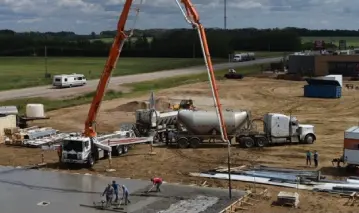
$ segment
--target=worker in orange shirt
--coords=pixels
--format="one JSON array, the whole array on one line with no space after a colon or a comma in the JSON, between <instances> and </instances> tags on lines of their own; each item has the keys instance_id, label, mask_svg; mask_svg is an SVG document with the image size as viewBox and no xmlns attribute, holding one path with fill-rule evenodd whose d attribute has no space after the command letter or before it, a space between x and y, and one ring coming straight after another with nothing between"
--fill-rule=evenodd
<instances>
[{"instance_id":1,"label":"worker in orange shirt","mask_svg":"<svg viewBox=\"0 0 359 213\"><path fill-rule=\"evenodd\" d=\"M155 178L151 178L151 182L152 182L155 187L156 185L156 192L160 192L160 186L161 186L163 181L162 178L156 177Z\"/></svg>"}]
</instances>

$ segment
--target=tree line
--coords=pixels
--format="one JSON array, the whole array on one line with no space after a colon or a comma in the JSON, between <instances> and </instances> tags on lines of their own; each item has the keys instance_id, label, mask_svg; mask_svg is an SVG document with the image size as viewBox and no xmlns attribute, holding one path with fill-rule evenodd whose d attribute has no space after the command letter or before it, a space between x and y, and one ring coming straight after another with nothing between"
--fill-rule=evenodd
<instances>
[{"instance_id":1,"label":"tree line","mask_svg":"<svg viewBox=\"0 0 359 213\"><path fill-rule=\"evenodd\" d=\"M44 56L45 52L49 56L77 56L100 57L107 56L112 43L108 41L115 36L116 31L104 31L98 34L93 32L88 35L78 35L73 32L25 32L21 33L10 30L0 30L0 56ZM206 29L207 38L212 57L221 57L226 58L237 50L250 51L299 51L305 49L312 48L313 43L302 44L301 37L305 36L320 37L359 37L359 31L341 30L313 30L298 28L270 29L263 29L247 28L243 29L224 30L222 29ZM179 57L183 58L196 57L202 57L201 44L199 40L197 31L193 29L151 29L149 30L135 30L133 37L126 42L123 48L122 56L126 57ZM330 46L335 47L332 43Z\"/></svg>"}]
</instances>

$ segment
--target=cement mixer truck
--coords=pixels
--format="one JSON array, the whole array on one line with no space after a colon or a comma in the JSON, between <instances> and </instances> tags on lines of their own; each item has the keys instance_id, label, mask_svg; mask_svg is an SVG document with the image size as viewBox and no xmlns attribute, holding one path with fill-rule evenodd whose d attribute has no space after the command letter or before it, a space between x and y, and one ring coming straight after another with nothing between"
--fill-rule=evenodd
<instances>
[{"instance_id":1,"label":"cement mixer truck","mask_svg":"<svg viewBox=\"0 0 359 213\"><path fill-rule=\"evenodd\" d=\"M263 124L263 132L258 131L255 125L254 119L251 119L251 114L247 111L224 111L223 114L229 138L233 144L233 139L242 147L246 148L257 147L263 147L270 144L281 143L303 143L312 144L316 139L313 125L301 125L295 117L276 113L271 113L265 114L262 120ZM218 123L217 116L215 111L198 111L182 110L178 112L177 119L177 125L180 126L176 138L177 145L181 148L197 148L203 141L211 139L220 139L220 129Z\"/></svg>"},{"instance_id":2,"label":"cement mixer truck","mask_svg":"<svg viewBox=\"0 0 359 213\"><path fill-rule=\"evenodd\" d=\"M161 112L151 109L140 109L135 111L136 119L136 127L138 131L139 136L147 136L145 137L154 136L154 142L164 142L167 136L167 131L176 131L177 117L178 111Z\"/></svg>"}]
</instances>

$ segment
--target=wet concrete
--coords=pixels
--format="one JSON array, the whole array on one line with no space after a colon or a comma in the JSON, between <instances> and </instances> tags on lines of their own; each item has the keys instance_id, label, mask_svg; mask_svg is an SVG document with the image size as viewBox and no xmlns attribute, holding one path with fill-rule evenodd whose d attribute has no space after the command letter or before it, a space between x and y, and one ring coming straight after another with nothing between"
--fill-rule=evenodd
<instances>
[{"instance_id":1,"label":"wet concrete","mask_svg":"<svg viewBox=\"0 0 359 213\"><path fill-rule=\"evenodd\" d=\"M80 204L90 205L103 199L101 196L105 186L113 180L113 178L96 176L70 174L55 172L21 169L17 169L9 167L0 167L0 200L1 212L12 213L26 212L29 213L61 213L65 212L88 213L102 211L90 208L81 207ZM201 208L193 206L188 206L194 199L198 199L199 196L210 199L217 198L215 203L205 210L202 208L201 212L217 212L232 202L228 200L228 190L196 187L170 184L162 184L160 193L151 192L146 195L142 194L152 186L149 181L116 178L117 183L126 185L130 191L130 198L131 204L124 208L125 212L134 213L155 213L168 210L170 208L181 208L177 206L182 206L188 210L182 212L200 213L197 209ZM243 195L243 191L234 191L234 200ZM50 204L45 205L40 203L44 201Z\"/></svg>"}]
</instances>

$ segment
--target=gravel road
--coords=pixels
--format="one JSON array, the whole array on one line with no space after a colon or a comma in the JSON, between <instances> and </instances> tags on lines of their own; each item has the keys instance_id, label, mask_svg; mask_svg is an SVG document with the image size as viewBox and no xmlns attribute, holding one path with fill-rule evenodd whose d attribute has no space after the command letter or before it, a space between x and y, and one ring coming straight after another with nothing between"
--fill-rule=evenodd
<instances>
[{"instance_id":1,"label":"gravel road","mask_svg":"<svg viewBox=\"0 0 359 213\"><path fill-rule=\"evenodd\" d=\"M96 89L98 83L98 79L96 80L89 80L85 86L79 87L70 88L62 89L53 89L51 85L12 90L2 91L0 93L0 101L25 98L42 97L60 98L65 97L77 95L85 93L90 92ZM194 67L171 70L159 71L157 72L140 74L123 76L115 77L111 78L108 89L118 89L121 84L140 82L145 81L171 77L176 76L194 74L205 72L205 66L196 66ZM278 61L282 59L282 57L275 57L273 58L269 58L259 59L252 61L237 63L223 63L214 65L214 69L218 70L241 67L251 65L269 63Z\"/></svg>"}]
</instances>

